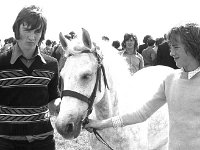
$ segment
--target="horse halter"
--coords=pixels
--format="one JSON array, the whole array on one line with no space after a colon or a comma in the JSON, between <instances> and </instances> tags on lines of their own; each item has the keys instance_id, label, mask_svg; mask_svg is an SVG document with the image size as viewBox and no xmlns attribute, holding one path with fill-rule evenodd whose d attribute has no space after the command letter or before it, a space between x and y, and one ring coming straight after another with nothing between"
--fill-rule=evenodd
<instances>
[{"instance_id":1,"label":"horse halter","mask_svg":"<svg viewBox=\"0 0 200 150\"><path fill-rule=\"evenodd\" d=\"M102 63L102 57L97 53L96 49L92 52L89 50L85 50L80 53L90 53L94 54L97 59L98 64L97 71L96 80L93 91L92 92L90 97L89 98L86 96L82 94L75 91L67 90L62 90L61 93L61 99L64 96L68 96L76 98L87 103L88 104L87 115L85 119L83 121L83 125L87 123L88 116L90 115L92 111L92 107L95 99L98 86L99 86L99 91L101 91L101 71L102 71L104 79L105 87L107 87L109 89L105 73L105 71L104 67ZM71 55L68 57L72 56L74 55Z\"/></svg>"},{"instance_id":2,"label":"horse halter","mask_svg":"<svg viewBox=\"0 0 200 150\"><path fill-rule=\"evenodd\" d=\"M83 128L89 121L88 117L92 112L92 107L95 99L98 86L99 86L99 90L101 93L101 70L103 74L105 87L107 87L109 89L107 81L104 67L102 63L102 57L97 53L96 49L92 52L89 50L85 50L80 53L92 53L96 57L98 64L96 76L96 80L93 91L92 92L90 97L89 98L86 96L82 94L75 91L67 90L62 90L61 97L62 98L64 96L68 96L76 98L87 103L88 103L88 109L87 114L85 118L83 118L82 122ZM102 137L97 131L96 129L93 129L93 131L97 139L105 145L111 150L114 150L110 146ZM71 56L73 56L72 54Z\"/></svg>"}]
</instances>

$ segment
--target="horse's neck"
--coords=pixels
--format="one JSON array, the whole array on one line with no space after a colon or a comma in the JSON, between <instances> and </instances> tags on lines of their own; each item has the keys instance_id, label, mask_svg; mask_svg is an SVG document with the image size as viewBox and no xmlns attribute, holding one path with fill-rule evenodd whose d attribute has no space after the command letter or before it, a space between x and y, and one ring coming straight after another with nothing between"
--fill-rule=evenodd
<instances>
[{"instance_id":1,"label":"horse's neck","mask_svg":"<svg viewBox=\"0 0 200 150\"><path fill-rule=\"evenodd\" d=\"M98 119L104 119L114 116L118 114L118 103L117 101L115 92L111 92L110 90L106 89L105 93L101 100L94 106L95 110L95 117Z\"/></svg>"}]
</instances>

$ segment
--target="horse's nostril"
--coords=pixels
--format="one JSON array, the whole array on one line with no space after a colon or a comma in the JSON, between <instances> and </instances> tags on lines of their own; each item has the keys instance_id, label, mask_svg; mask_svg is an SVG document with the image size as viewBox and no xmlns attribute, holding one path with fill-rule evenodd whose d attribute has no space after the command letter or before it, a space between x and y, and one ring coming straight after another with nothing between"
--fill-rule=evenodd
<instances>
[{"instance_id":1,"label":"horse's nostril","mask_svg":"<svg viewBox=\"0 0 200 150\"><path fill-rule=\"evenodd\" d=\"M73 123L69 123L71 124L67 124L65 129L67 133L72 132L73 132L73 127L74 127Z\"/></svg>"}]
</instances>

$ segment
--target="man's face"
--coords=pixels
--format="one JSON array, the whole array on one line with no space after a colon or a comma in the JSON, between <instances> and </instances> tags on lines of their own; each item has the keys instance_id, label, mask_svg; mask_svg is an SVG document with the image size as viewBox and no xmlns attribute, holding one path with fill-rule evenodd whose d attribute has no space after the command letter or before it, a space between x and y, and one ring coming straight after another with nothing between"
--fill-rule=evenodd
<instances>
[{"instance_id":1,"label":"man's face","mask_svg":"<svg viewBox=\"0 0 200 150\"><path fill-rule=\"evenodd\" d=\"M41 30L39 28L37 29L29 30L31 27L26 24L28 23L24 23L22 24L21 24L19 28L20 38L18 41L18 43L20 47L23 50L21 51L26 50L26 51L29 50L35 50L36 46L37 46L42 34Z\"/></svg>"},{"instance_id":2,"label":"man's face","mask_svg":"<svg viewBox=\"0 0 200 150\"><path fill-rule=\"evenodd\" d=\"M187 53L185 47L180 38L180 36L177 36L177 42L171 44L170 47L170 54L174 59L176 63L177 67L182 68L186 69L184 70L187 71L187 67L188 68L192 65L195 60L195 59L188 51Z\"/></svg>"},{"instance_id":3,"label":"man's face","mask_svg":"<svg viewBox=\"0 0 200 150\"><path fill-rule=\"evenodd\" d=\"M129 49L134 49L135 41L133 38L130 38L130 39L126 41L126 48Z\"/></svg>"}]
</instances>

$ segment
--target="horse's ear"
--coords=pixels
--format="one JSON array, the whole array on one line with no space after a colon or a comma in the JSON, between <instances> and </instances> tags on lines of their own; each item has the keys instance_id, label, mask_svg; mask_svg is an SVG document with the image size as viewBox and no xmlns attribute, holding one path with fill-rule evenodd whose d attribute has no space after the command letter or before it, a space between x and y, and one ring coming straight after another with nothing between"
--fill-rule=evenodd
<instances>
[{"instance_id":1,"label":"horse's ear","mask_svg":"<svg viewBox=\"0 0 200 150\"><path fill-rule=\"evenodd\" d=\"M65 38L61 32L59 34L59 39L61 44L64 49L66 49L68 45L67 46L67 42Z\"/></svg>"},{"instance_id":2,"label":"horse's ear","mask_svg":"<svg viewBox=\"0 0 200 150\"><path fill-rule=\"evenodd\" d=\"M90 36L88 31L83 28L82 29L82 36L83 42L85 46L91 49L92 48L92 44Z\"/></svg>"},{"instance_id":3,"label":"horse's ear","mask_svg":"<svg viewBox=\"0 0 200 150\"><path fill-rule=\"evenodd\" d=\"M60 42L62 46L65 51L65 52L64 56L67 57L68 57L69 53L70 53L68 49L68 46L66 38L65 38L61 32L60 31L59 38Z\"/></svg>"}]
</instances>

